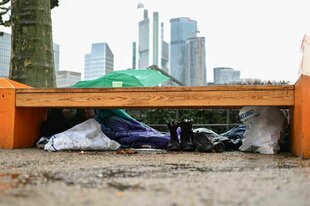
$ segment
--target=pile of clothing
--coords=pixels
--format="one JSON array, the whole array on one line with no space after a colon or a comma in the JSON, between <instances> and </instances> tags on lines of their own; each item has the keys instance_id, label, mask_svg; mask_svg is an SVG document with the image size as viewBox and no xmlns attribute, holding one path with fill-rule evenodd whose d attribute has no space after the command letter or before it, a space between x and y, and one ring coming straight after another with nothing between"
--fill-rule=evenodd
<instances>
[{"instance_id":1,"label":"pile of clothing","mask_svg":"<svg viewBox=\"0 0 310 206\"><path fill-rule=\"evenodd\" d=\"M37 143L37 147L48 151L71 150L115 150L121 147L140 148L166 149L170 138L169 133L164 134L134 119L123 110L98 110L92 118L86 115L84 111L73 109L53 109L49 111L47 120L42 123L41 132L41 138Z\"/></svg>"},{"instance_id":2,"label":"pile of clothing","mask_svg":"<svg viewBox=\"0 0 310 206\"><path fill-rule=\"evenodd\" d=\"M91 110L65 109L50 109L47 120L42 123L41 132L42 137L37 144L37 147L50 151L69 150L116 150L120 148L135 148L166 149L169 151L187 151L210 152L219 152L237 150L252 152L258 152L266 154L273 154L279 152L280 148L279 143L287 127L287 120L278 107L245 107L240 110L240 118L244 124L237 126L222 134L218 134L211 130L206 128L199 128L193 129L193 124L192 120L185 119L179 122L175 121L170 121L167 125L169 132L164 134L136 120L123 110L119 109L109 110L102 109L92 113Z\"/></svg>"}]
</instances>

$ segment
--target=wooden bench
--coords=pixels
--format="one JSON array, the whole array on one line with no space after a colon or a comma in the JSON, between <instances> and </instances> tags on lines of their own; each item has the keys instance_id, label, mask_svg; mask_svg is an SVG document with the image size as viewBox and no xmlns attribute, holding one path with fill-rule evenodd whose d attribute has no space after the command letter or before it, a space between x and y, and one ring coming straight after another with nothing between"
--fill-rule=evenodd
<instances>
[{"instance_id":1,"label":"wooden bench","mask_svg":"<svg viewBox=\"0 0 310 206\"><path fill-rule=\"evenodd\" d=\"M263 86L216 86L194 87L164 87L142 88L113 88L91 89L40 89L34 88L6 79L0 78L0 148L15 148L32 147L36 141L39 135L39 130L41 122L46 118L46 108L55 107L63 108L78 107L101 108L239 108L243 106L276 106L288 108L291 110L289 120L291 128L291 150L294 155L306 158L310 158L310 37L305 36L302 45L304 54L302 59L300 76L295 85L281 85L277 86L273 85Z\"/></svg>"},{"instance_id":2,"label":"wooden bench","mask_svg":"<svg viewBox=\"0 0 310 206\"><path fill-rule=\"evenodd\" d=\"M8 79L0 79L0 115L1 119L0 132L0 148L15 148L32 147L37 140L39 133L39 128L41 123L46 117L46 108L56 107L63 108L78 107L101 108L239 108L243 106L276 106L288 108L291 110L292 117L290 118L291 130L292 153L305 158L310 157L310 131L309 126L310 110L308 106L310 102L310 93L305 90L310 87L310 77L303 74L295 85L241 86L215 86L193 87L163 87L141 88L120 88L80 89L70 88L44 89L32 88Z\"/></svg>"}]
</instances>

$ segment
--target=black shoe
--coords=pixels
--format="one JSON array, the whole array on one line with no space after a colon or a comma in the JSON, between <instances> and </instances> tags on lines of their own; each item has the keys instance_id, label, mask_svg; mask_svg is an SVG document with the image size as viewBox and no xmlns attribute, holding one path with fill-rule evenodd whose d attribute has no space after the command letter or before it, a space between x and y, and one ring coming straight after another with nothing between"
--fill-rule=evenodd
<instances>
[{"instance_id":1,"label":"black shoe","mask_svg":"<svg viewBox=\"0 0 310 206\"><path fill-rule=\"evenodd\" d=\"M197 151L202 152L211 152L213 150L214 146L210 139L207 137L206 133L202 132L195 132L194 135L193 142L197 150Z\"/></svg>"},{"instance_id":2,"label":"black shoe","mask_svg":"<svg viewBox=\"0 0 310 206\"><path fill-rule=\"evenodd\" d=\"M214 143L214 147L215 151L220 153L224 151L225 149L225 144L222 142L214 142L213 145Z\"/></svg>"},{"instance_id":3,"label":"black shoe","mask_svg":"<svg viewBox=\"0 0 310 206\"><path fill-rule=\"evenodd\" d=\"M185 120L180 122L181 132L181 141L180 146L182 151L195 151L195 147L192 142L192 138L193 134L192 129L192 121L188 120Z\"/></svg>"},{"instance_id":4,"label":"black shoe","mask_svg":"<svg viewBox=\"0 0 310 206\"><path fill-rule=\"evenodd\" d=\"M178 151L180 150L180 146L178 137L177 133L178 123L174 121L170 121L168 124L167 122L167 126L170 132L170 139L167 149L169 151Z\"/></svg>"}]
</instances>

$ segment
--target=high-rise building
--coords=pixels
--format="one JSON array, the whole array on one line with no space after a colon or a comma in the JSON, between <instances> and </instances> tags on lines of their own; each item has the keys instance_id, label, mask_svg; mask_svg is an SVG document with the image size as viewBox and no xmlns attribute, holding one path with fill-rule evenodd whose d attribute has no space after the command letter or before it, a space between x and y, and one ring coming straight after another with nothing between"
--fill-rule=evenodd
<instances>
[{"instance_id":1,"label":"high-rise building","mask_svg":"<svg viewBox=\"0 0 310 206\"><path fill-rule=\"evenodd\" d=\"M59 44L53 43L54 58L54 63L56 73L58 70L59 72L59 48L60 48Z\"/></svg>"},{"instance_id":2,"label":"high-rise building","mask_svg":"<svg viewBox=\"0 0 310 206\"><path fill-rule=\"evenodd\" d=\"M9 75L10 60L11 46L11 34L10 34L3 32L3 35L0 35L0 77L8 77Z\"/></svg>"},{"instance_id":3,"label":"high-rise building","mask_svg":"<svg viewBox=\"0 0 310 206\"><path fill-rule=\"evenodd\" d=\"M175 77L178 80L184 83L186 82L185 78L186 62L186 40L190 38L197 37L197 22L194 20L189 19L191 18L182 17L180 18L174 18L170 20L171 26L171 39L170 43L171 47L170 52L170 71L171 75Z\"/></svg>"},{"instance_id":4,"label":"high-rise building","mask_svg":"<svg viewBox=\"0 0 310 206\"><path fill-rule=\"evenodd\" d=\"M133 42L132 45L132 69L136 69L137 65L136 67L136 42Z\"/></svg>"},{"instance_id":5,"label":"high-rise building","mask_svg":"<svg viewBox=\"0 0 310 206\"><path fill-rule=\"evenodd\" d=\"M70 87L76 83L81 80L81 73L77 72L62 70L64 71L56 71L56 84L58 88Z\"/></svg>"},{"instance_id":6,"label":"high-rise building","mask_svg":"<svg viewBox=\"0 0 310 206\"><path fill-rule=\"evenodd\" d=\"M10 60L11 50L11 34L3 32L3 33L2 37L0 34L0 77L5 77L5 78L9 77ZM59 71L59 49L59 45L55 43L53 43L54 55L54 59L55 71Z\"/></svg>"},{"instance_id":7,"label":"high-rise building","mask_svg":"<svg viewBox=\"0 0 310 206\"><path fill-rule=\"evenodd\" d=\"M85 55L84 68L84 79L87 80L95 79L112 71L113 71L114 60L114 56L112 52L107 43L94 43L96 44L92 44L91 53Z\"/></svg>"},{"instance_id":8,"label":"high-rise building","mask_svg":"<svg viewBox=\"0 0 310 206\"><path fill-rule=\"evenodd\" d=\"M157 12L153 12L153 64L158 66L159 64L159 13Z\"/></svg>"},{"instance_id":9,"label":"high-rise building","mask_svg":"<svg viewBox=\"0 0 310 206\"><path fill-rule=\"evenodd\" d=\"M145 68L149 66L150 45L149 38L150 40L150 20L148 17L148 12L145 8L144 12L144 16L143 20L139 22L139 55L138 68Z\"/></svg>"},{"instance_id":10,"label":"high-rise building","mask_svg":"<svg viewBox=\"0 0 310 206\"><path fill-rule=\"evenodd\" d=\"M215 68L214 69L214 84L220 84L218 85L224 84L228 84L235 83L240 81L240 71L232 69L233 68L225 67L217 67Z\"/></svg>"},{"instance_id":11,"label":"high-rise building","mask_svg":"<svg viewBox=\"0 0 310 206\"><path fill-rule=\"evenodd\" d=\"M164 25L165 24L161 23L161 69L168 73L169 73L168 70L169 54L169 44L165 41L164 40Z\"/></svg>"},{"instance_id":12,"label":"high-rise building","mask_svg":"<svg viewBox=\"0 0 310 206\"><path fill-rule=\"evenodd\" d=\"M186 64L185 69L185 85L192 86L203 86L207 84L206 77L206 63L205 58L206 60L205 49L205 38L203 37L194 37L186 40L186 47L185 52L186 56L185 63Z\"/></svg>"},{"instance_id":13,"label":"high-rise building","mask_svg":"<svg viewBox=\"0 0 310 206\"><path fill-rule=\"evenodd\" d=\"M163 37L164 27L163 23L159 24L160 20L159 19L159 12L153 12L153 17L151 20L148 16L148 10L144 8L143 19L139 23L139 45L138 49L139 55L138 68L145 68L150 66L155 65L167 71L167 63L169 60L169 47L168 43L164 41ZM152 23L152 29L150 26Z\"/></svg>"}]
</instances>

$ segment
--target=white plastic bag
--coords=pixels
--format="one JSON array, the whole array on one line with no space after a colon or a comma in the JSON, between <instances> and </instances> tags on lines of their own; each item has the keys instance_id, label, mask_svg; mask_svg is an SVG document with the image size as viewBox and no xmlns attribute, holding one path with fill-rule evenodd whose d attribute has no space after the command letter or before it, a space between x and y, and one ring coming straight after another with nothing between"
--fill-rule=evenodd
<instances>
[{"instance_id":1,"label":"white plastic bag","mask_svg":"<svg viewBox=\"0 0 310 206\"><path fill-rule=\"evenodd\" d=\"M52 151L65 150L115 150L119 148L120 144L110 139L102 132L100 124L94 119L92 118L84 122L75 126L70 129L58 134L52 136L49 140L44 146L44 150Z\"/></svg>"},{"instance_id":2,"label":"white plastic bag","mask_svg":"<svg viewBox=\"0 0 310 206\"><path fill-rule=\"evenodd\" d=\"M243 151L254 152L258 152L264 154L274 154L279 152L280 148L278 143L287 126L287 122L286 118L283 114L278 107L244 107L239 111L239 116L242 122L246 125L247 129L244 134L244 138L240 147L239 150Z\"/></svg>"}]
</instances>

